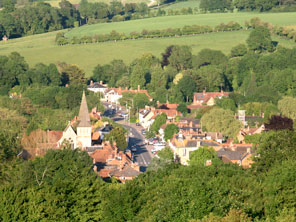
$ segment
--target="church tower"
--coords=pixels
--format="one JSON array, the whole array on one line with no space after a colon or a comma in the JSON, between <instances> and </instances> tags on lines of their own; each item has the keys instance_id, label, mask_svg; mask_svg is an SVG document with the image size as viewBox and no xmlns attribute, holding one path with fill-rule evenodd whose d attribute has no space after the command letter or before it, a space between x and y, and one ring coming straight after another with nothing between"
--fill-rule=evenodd
<instances>
[{"instance_id":1,"label":"church tower","mask_svg":"<svg viewBox=\"0 0 296 222\"><path fill-rule=\"evenodd\" d=\"M78 120L79 122L77 128L77 145L81 148L91 147L91 124L89 115L88 108L86 100L85 92L83 91L82 99L79 113Z\"/></svg>"}]
</instances>

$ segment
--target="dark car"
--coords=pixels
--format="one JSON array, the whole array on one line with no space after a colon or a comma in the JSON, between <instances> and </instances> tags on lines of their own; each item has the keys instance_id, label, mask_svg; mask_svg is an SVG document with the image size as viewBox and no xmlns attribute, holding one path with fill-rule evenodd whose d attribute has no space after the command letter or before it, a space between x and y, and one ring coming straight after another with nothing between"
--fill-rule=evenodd
<instances>
[{"instance_id":1,"label":"dark car","mask_svg":"<svg viewBox=\"0 0 296 222\"><path fill-rule=\"evenodd\" d=\"M140 126L140 125L137 121L136 126Z\"/></svg>"},{"instance_id":2,"label":"dark car","mask_svg":"<svg viewBox=\"0 0 296 222\"><path fill-rule=\"evenodd\" d=\"M145 129L142 129L141 132L144 136L146 133Z\"/></svg>"}]
</instances>

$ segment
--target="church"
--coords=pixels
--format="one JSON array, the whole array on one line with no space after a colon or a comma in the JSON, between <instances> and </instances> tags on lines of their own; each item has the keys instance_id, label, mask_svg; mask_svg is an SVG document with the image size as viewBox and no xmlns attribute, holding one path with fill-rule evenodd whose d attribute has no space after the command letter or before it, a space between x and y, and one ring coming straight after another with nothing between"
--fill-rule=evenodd
<instances>
[{"instance_id":1,"label":"church","mask_svg":"<svg viewBox=\"0 0 296 222\"><path fill-rule=\"evenodd\" d=\"M89 115L85 92L83 91L82 99L81 103L78 117L77 122L74 123L76 124L71 124L70 122L63 132L62 138L58 141L58 145L60 146L64 143L69 143L73 149L78 149L76 148L85 149L92 146L92 130L91 123ZM74 125L76 125L77 123L76 131Z\"/></svg>"}]
</instances>

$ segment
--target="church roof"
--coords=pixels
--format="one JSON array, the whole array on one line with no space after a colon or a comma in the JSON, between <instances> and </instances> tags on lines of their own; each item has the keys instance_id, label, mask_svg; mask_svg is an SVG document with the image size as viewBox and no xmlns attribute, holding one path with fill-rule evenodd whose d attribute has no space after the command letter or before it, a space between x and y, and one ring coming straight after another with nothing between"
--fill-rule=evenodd
<instances>
[{"instance_id":1,"label":"church roof","mask_svg":"<svg viewBox=\"0 0 296 222\"><path fill-rule=\"evenodd\" d=\"M91 127L90 119L89 115L88 108L86 100L85 92L83 91L82 99L80 109L78 118L79 122L78 126L76 127Z\"/></svg>"}]
</instances>

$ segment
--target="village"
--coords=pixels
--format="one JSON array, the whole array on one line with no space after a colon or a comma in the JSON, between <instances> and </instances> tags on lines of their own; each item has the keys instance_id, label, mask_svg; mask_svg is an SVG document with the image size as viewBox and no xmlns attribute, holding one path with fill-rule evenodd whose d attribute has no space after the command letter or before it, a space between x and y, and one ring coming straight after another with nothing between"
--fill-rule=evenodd
<instances>
[{"instance_id":1,"label":"village","mask_svg":"<svg viewBox=\"0 0 296 222\"><path fill-rule=\"evenodd\" d=\"M167 103L161 105L157 100L156 107L151 106L147 106L143 109L138 110L138 118L136 123L131 123L129 117L129 108L119 104L119 100L125 92L134 93L143 93L150 99L152 99L147 91L139 88L135 89L109 88L101 82L91 82L86 89L100 94L102 103L105 107L105 113L100 113L94 107L89 114L85 93L83 92L78 116L74 117L63 131L48 131L41 137L44 138L36 142L36 147L40 148L34 151L34 156L43 156L48 149L60 149L67 146L73 149L79 149L87 151L90 156L93 160L93 169L101 178L106 179L113 177L124 183L127 180L131 180L147 169L153 158L158 158L158 152L168 146L173 153L175 162L188 166L191 152L197 150L201 147L207 147L213 149L221 160L225 163L230 163L237 164L243 168L250 168L253 162L254 151L251 144L246 144L243 138L247 135L259 134L265 129L263 125L254 128L250 128L247 122L248 118L254 118L254 116L248 117L242 109L233 117L242 122L242 127L236 138L227 138L220 132L207 132L202 129L201 119L185 116L177 110L179 104L170 104L167 100ZM216 105L214 100L229 96L229 92L208 92L204 91L200 93L194 93L193 103L187 106L188 110L204 107L208 107ZM114 128L109 121L102 121L104 116L123 126L127 131L125 138L128 147L123 150L119 148L115 141L109 141L103 138L110 133ZM147 139L147 133L157 116L164 114L167 116L166 122L160 126L156 136ZM174 124L179 128L170 139L166 140L164 137L166 125ZM205 165L212 165L212 159L205 161ZM101 127L96 127L96 121L101 121ZM28 140L37 135L31 135L24 141Z\"/></svg>"}]
</instances>

